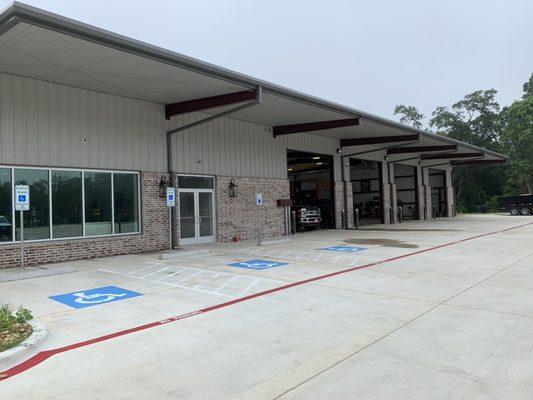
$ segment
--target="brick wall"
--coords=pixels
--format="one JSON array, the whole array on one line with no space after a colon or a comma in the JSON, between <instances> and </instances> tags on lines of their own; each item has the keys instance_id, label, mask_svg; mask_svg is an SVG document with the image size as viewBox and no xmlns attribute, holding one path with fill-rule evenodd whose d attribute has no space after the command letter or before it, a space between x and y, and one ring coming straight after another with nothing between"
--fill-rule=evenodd
<instances>
[{"instance_id":1,"label":"brick wall","mask_svg":"<svg viewBox=\"0 0 533 400\"><path fill-rule=\"evenodd\" d=\"M335 207L335 225L336 229L342 229L342 212L344 209L344 186L342 182L335 182L334 186L335 192L335 197L334 201Z\"/></svg>"},{"instance_id":2,"label":"brick wall","mask_svg":"<svg viewBox=\"0 0 533 400\"><path fill-rule=\"evenodd\" d=\"M447 199L447 216L450 217L454 217L455 203L455 196L454 189L452 185L452 171L451 167L445 171L445 175L446 191L445 195Z\"/></svg>"},{"instance_id":3,"label":"brick wall","mask_svg":"<svg viewBox=\"0 0 533 400\"><path fill-rule=\"evenodd\" d=\"M351 182L347 182L346 184L347 196L347 216L348 228L353 228L354 226L354 211L353 190L353 186Z\"/></svg>"},{"instance_id":4,"label":"brick wall","mask_svg":"<svg viewBox=\"0 0 533 400\"><path fill-rule=\"evenodd\" d=\"M418 186L417 191L418 189L418 219L420 220L424 220L425 216L424 217L425 199L425 187L423 186Z\"/></svg>"},{"instance_id":5,"label":"brick wall","mask_svg":"<svg viewBox=\"0 0 533 400\"><path fill-rule=\"evenodd\" d=\"M384 224L391 224L389 208L391 207L391 185L387 183L382 184L383 202L383 216Z\"/></svg>"},{"instance_id":6,"label":"brick wall","mask_svg":"<svg viewBox=\"0 0 533 400\"><path fill-rule=\"evenodd\" d=\"M288 180L249 178L235 178L235 182L238 187L238 195L234 198L229 198L229 185L231 177L218 176L216 180L217 218L217 236L219 241L231 241L233 237L238 236L243 240L257 238L257 217L256 194L260 192L263 194L263 200L264 204L261 210L261 233L263 238L280 236L284 234L284 208L277 207L276 200L290 197Z\"/></svg>"},{"instance_id":7,"label":"brick wall","mask_svg":"<svg viewBox=\"0 0 533 400\"><path fill-rule=\"evenodd\" d=\"M169 226L168 211L165 200L159 197L159 181L161 174L157 173L141 173L142 222L142 234L95 238L91 238L25 243L25 255L26 265L35 265L81 259L87 259L99 257L161 250L169 248ZM0 249L0 268L20 266L20 248L19 244L9 245L1 244Z\"/></svg>"},{"instance_id":8,"label":"brick wall","mask_svg":"<svg viewBox=\"0 0 533 400\"><path fill-rule=\"evenodd\" d=\"M425 194L427 214L427 219L431 221L433 214L433 208L431 192L431 186L427 185L425 187Z\"/></svg>"},{"instance_id":9,"label":"brick wall","mask_svg":"<svg viewBox=\"0 0 533 400\"><path fill-rule=\"evenodd\" d=\"M397 194L397 189L396 184L390 184L391 196L390 200L391 202L391 206L393 209L393 219L392 223L398 223L398 215ZM391 212L388 209L387 212Z\"/></svg>"}]
</instances>

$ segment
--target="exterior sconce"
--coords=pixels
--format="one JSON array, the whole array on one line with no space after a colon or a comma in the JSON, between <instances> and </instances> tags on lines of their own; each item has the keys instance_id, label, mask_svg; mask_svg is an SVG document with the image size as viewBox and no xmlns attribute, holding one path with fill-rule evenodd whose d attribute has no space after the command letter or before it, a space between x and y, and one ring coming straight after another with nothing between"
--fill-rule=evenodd
<instances>
[{"instance_id":1,"label":"exterior sconce","mask_svg":"<svg viewBox=\"0 0 533 400\"><path fill-rule=\"evenodd\" d=\"M387 161L389 160L389 156L387 155L385 155L384 160Z\"/></svg>"},{"instance_id":2,"label":"exterior sconce","mask_svg":"<svg viewBox=\"0 0 533 400\"><path fill-rule=\"evenodd\" d=\"M168 182L167 184L166 178L163 174L160 179L159 186L159 197L161 198L165 198L166 196L166 188L170 186Z\"/></svg>"},{"instance_id":3,"label":"exterior sconce","mask_svg":"<svg viewBox=\"0 0 533 400\"><path fill-rule=\"evenodd\" d=\"M233 178L230 180L229 187L229 196L230 198L234 198L237 197L238 191L238 187L235 183L235 178Z\"/></svg>"}]
</instances>

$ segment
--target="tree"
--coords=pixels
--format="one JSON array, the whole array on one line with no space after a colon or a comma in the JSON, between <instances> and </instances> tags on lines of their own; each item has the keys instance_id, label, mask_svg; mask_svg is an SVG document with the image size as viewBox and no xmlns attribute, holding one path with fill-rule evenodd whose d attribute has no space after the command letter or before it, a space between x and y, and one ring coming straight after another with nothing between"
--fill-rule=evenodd
<instances>
[{"instance_id":1,"label":"tree","mask_svg":"<svg viewBox=\"0 0 533 400\"><path fill-rule=\"evenodd\" d=\"M522 100L516 101L502 112L502 116L504 127L502 138L503 145L510 158L507 173L507 179L506 190L511 193L515 194L526 190L530 193L533 193L533 73L528 81L524 85L524 94Z\"/></svg>"},{"instance_id":2,"label":"tree","mask_svg":"<svg viewBox=\"0 0 533 400\"><path fill-rule=\"evenodd\" d=\"M495 98L497 91L491 88L490 90L479 90L466 95L463 99L453 104L450 109L446 107L437 107L433 113L430 122L431 127L437 128L437 133L484 148L501 152L501 146L500 142L503 126L500 114L500 107ZM465 211L475 211L478 206L485 204L494 196L501 194L505 183L505 177L504 170L499 167L472 168L467 166L456 166L454 170L453 178L456 191L457 209Z\"/></svg>"},{"instance_id":3,"label":"tree","mask_svg":"<svg viewBox=\"0 0 533 400\"><path fill-rule=\"evenodd\" d=\"M528 82L524 83L523 88L524 93L523 98L524 99L526 99L528 97L533 96L533 72L530 77Z\"/></svg>"},{"instance_id":4,"label":"tree","mask_svg":"<svg viewBox=\"0 0 533 400\"><path fill-rule=\"evenodd\" d=\"M416 107L412 106L408 106L401 104L395 107L394 111L394 115L401 114L400 122L418 129L422 129L423 126L422 123L424 116Z\"/></svg>"},{"instance_id":5,"label":"tree","mask_svg":"<svg viewBox=\"0 0 533 400\"><path fill-rule=\"evenodd\" d=\"M476 91L469 94L449 107L439 106L433 111L429 126L445 136L509 155L510 159L507 166L490 166L478 167L458 166L454 167L453 177L456 194L457 210L474 211L479 205L486 204L496 195L522 193L526 191L533 194L533 73L523 87L523 97L502 110L496 100L497 91L493 89ZM400 105L395 108L394 114L402 114L401 122L420 128L422 116L415 107Z\"/></svg>"},{"instance_id":6,"label":"tree","mask_svg":"<svg viewBox=\"0 0 533 400\"><path fill-rule=\"evenodd\" d=\"M500 107L495 98L497 91L493 89L488 90L479 90L466 95L463 99L453 104L451 110L446 107L437 107L433 113L430 122L430 127L436 127L440 133L458 140L465 141L487 149L499 150L500 146L500 137L502 129L502 123L500 117Z\"/></svg>"}]
</instances>

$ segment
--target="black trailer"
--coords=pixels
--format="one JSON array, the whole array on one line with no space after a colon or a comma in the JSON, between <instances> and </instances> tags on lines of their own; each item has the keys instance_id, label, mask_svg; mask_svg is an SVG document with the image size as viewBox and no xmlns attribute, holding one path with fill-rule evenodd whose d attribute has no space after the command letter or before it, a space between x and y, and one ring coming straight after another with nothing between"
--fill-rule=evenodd
<instances>
[{"instance_id":1,"label":"black trailer","mask_svg":"<svg viewBox=\"0 0 533 400\"><path fill-rule=\"evenodd\" d=\"M502 211L508 212L512 215L523 215L525 216L533 214L533 194L523 194L525 195L511 196L501 196L497 198L497 202L499 207Z\"/></svg>"}]
</instances>

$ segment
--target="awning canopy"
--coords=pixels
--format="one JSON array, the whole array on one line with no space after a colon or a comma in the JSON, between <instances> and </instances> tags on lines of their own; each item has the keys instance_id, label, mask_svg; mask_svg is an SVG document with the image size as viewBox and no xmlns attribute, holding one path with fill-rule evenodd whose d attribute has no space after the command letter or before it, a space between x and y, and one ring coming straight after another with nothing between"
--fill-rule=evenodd
<instances>
[{"instance_id":1,"label":"awning canopy","mask_svg":"<svg viewBox=\"0 0 533 400\"><path fill-rule=\"evenodd\" d=\"M273 131L294 134L312 128L313 134L339 139L345 153L364 147L377 149L386 146L433 146L456 145L456 153L483 153L483 157L476 157L475 161L505 162L507 157L472 145L409 127L374 115L298 92L110 32L20 3L15 3L0 15L0 71L4 72L168 105L187 102L189 107L206 105L205 112L216 112L230 107L230 99L239 100L238 93L262 89L262 104L233 113L230 117L273 127ZM464 158L439 159L457 162L474 160L468 155ZM425 155L425 151L414 149L412 155ZM226 103L213 103L213 98L226 99ZM354 120L358 123L343 123ZM444 154L453 154L448 149ZM399 153L390 157L398 157Z\"/></svg>"}]
</instances>

